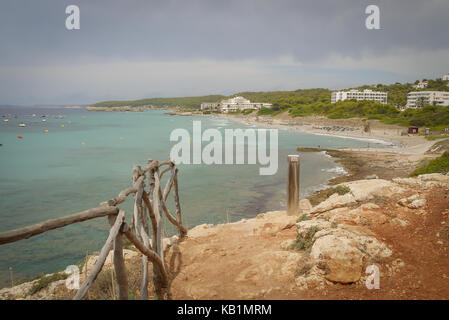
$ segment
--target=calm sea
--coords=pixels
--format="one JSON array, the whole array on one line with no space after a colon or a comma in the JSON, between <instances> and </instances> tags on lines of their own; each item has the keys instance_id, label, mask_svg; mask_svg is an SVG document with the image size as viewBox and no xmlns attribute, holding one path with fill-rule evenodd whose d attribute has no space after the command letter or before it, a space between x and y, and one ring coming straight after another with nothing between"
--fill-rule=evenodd
<instances>
[{"instance_id":1,"label":"calm sea","mask_svg":"<svg viewBox=\"0 0 449 320\"><path fill-rule=\"evenodd\" d=\"M201 120L203 130L209 128L247 128L247 125L220 118L169 116L165 111L129 112L89 112L83 109L10 107L0 107L0 232L20 227L98 206L101 202L116 196L120 190L130 186L133 164L145 165L149 158L161 160L168 159L170 149L175 143L169 141L170 132L177 128L184 128L192 132L192 120ZM232 221L250 217L262 212L285 208L286 162L287 155L296 153L296 147L365 147L367 142L279 130L279 168L277 174L272 176L259 176L259 165L179 165L180 196L184 222L189 228L202 223L222 223L226 221L228 212ZM13 267L14 277L18 278L57 271L82 260L87 250L91 253L99 250L107 237L108 223L104 217L59 229L25 240L0 246L0 287L9 285L9 267ZM329 157L322 153L306 153L301 155L301 195L305 196L326 185L327 181L341 173L342 169ZM128 213L132 210L131 200L121 205ZM175 232L168 224L165 232L167 236ZM25 123L27 127L19 127L19 123Z\"/></svg>"}]
</instances>

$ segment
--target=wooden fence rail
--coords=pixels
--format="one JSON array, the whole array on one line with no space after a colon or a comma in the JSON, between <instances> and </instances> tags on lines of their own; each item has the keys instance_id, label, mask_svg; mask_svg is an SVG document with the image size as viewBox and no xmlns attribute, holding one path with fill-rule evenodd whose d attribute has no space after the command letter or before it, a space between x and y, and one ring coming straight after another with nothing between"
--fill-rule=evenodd
<instances>
[{"instance_id":1,"label":"wooden fence rail","mask_svg":"<svg viewBox=\"0 0 449 320\"><path fill-rule=\"evenodd\" d=\"M164 261L163 240L163 213L168 218L166 219L178 229L180 240L187 234L187 229L182 225L181 212L178 190L178 170L172 161L159 162L149 159L147 167L133 166L132 186L120 192L117 197L101 203L99 207L17 229L0 233L0 245L28 238L45 232L72 224L100 217L107 217L111 228L108 236L92 269L79 288L74 299L83 299L103 267L109 252L113 249L113 259L117 299L128 299L128 282L123 252L123 236L127 237L130 242L142 253L142 266L141 299L148 299L148 262L152 263L153 267L154 295L160 299L164 299L169 280L167 268ZM134 196L134 208L130 226L125 221L126 213L117 206L124 202L130 194ZM176 212L176 216L169 211L166 201L172 189ZM166 172L171 174L162 190L161 179ZM148 173L148 186L147 191L145 181ZM150 222L151 224L151 240L150 237Z\"/></svg>"}]
</instances>

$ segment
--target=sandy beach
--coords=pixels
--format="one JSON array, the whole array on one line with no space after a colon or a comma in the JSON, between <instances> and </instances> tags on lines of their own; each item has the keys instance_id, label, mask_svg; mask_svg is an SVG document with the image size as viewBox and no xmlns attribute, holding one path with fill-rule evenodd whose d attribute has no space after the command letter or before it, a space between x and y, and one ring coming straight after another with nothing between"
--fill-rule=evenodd
<instances>
[{"instance_id":1,"label":"sandy beach","mask_svg":"<svg viewBox=\"0 0 449 320\"><path fill-rule=\"evenodd\" d=\"M399 126L384 124L377 120L369 120L370 132L364 132L364 122L360 119L356 118L350 119L332 119L322 116L312 116L292 118L286 112L273 117L269 116L217 114L210 116L217 117L223 117L251 125L255 125L270 128L286 129L317 134L327 135L337 137L359 139L367 142L367 147L369 143L379 143L391 146L393 148L413 147L428 142L423 136L411 135L406 134L407 128Z\"/></svg>"},{"instance_id":2,"label":"sandy beach","mask_svg":"<svg viewBox=\"0 0 449 320\"><path fill-rule=\"evenodd\" d=\"M290 130L334 137L356 139L367 143L366 148L350 149L344 149L348 151L369 152L380 152L378 148L372 148L372 144L383 144L382 152L400 154L409 156L411 161L419 161L435 142L442 140L429 141L423 136L419 135L407 134L407 128L402 126L385 124L377 120L369 120L369 132L364 131L365 122L361 118L339 119L332 119L322 116L312 116L292 118L285 112L275 116L259 116L254 113L249 115L235 114L205 114L194 112L188 112L172 109L170 113L172 115L193 116L203 116L227 119L258 127L273 128L284 130Z\"/></svg>"}]
</instances>

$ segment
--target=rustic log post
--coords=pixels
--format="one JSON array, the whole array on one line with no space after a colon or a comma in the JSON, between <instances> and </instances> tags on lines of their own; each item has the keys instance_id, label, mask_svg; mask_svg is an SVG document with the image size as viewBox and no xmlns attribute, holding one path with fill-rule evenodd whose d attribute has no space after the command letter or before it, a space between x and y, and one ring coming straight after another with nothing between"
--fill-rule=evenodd
<instances>
[{"instance_id":1,"label":"rustic log post","mask_svg":"<svg viewBox=\"0 0 449 320\"><path fill-rule=\"evenodd\" d=\"M120 211L113 226L110 230L109 235L104 245L101 250L96 262L92 269L90 274L86 278L75 295L74 300L79 300L84 298L88 290L97 277L101 270L109 253L113 246L113 242L119 232L125 217L124 211Z\"/></svg>"},{"instance_id":2,"label":"rustic log post","mask_svg":"<svg viewBox=\"0 0 449 320\"><path fill-rule=\"evenodd\" d=\"M177 220L180 225L182 225L182 219L180 203L179 197L178 186L178 170L176 167L174 174L174 198L176 209ZM180 239L185 236L187 232L183 232L182 230L179 230L179 235Z\"/></svg>"},{"instance_id":3,"label":"rustic log post","mask_svg":"<svg viewBox=\"0 0 449 320\"><path fill-rule=\"evenodd\" d=\"M163 262L159 255L153 250L146 248L144 244L139 240L133 232L131 228L125 222L123 228L123 232L127 237L135 246L138 250L148 257L153 264L154 269L157 269L161 276L162 285L165 286L168 282L168 275Z\"/></svg>"},{"instance_id":4,"label":"rustic log post","mask_svg":"<svg viewBox=\"0 0 449 320\"><path fill-rule=\"evenodd\" d=\"M156 232L155 242L152 244L161 260L165 269L164 258L162 240L162 236L163 222L161 214L161 203L160 199L161 195L160 186L159 172L159 168L157 166L154 171L155 186L153 190L153 208L155 215L157 227ZM160 270L154 266L154 289L155 295L157 299L162 299L163 295L163 283Z\"/></svg>"},{"instance_id":5,"label":"rustic log post","mask_svg":"<svg viewBox=\"0 0 449 320\"><path fill-rule=\"evenodd\" d=\"M144 191L144 179L139 187L137 192L134 197L134 211L133 218L135 234L143 241L145 247L149 248L150 244L149 245L148 231L145 227L143 207L142 203L142 199ZM142 273L142 279L140 289L140 295L142 300L148 300L148 259L144 254L142 257L141 271ZM140 166L134 166L133 171L133 182L134 184L142 174L142 170Z\"/></svg>"},{"instance_id":6,"label":"rustic log post","mask_svg":"<svg viewBox=\"0 0 449 320\"><path fill-rule=\"evenodd\" d=\"M162 198L161 200L162 208L166 216L171 223L177 227L180 232L184 234L188 232L187 231L184 226L181 225L177 220L170 212L167 207L165 202Z\"/></svg>"},{"instance_id":7,"label":"rustic log post","mask_svg":"<svg viewBox=\"0 0 449 320\"><path fill-rule=\"evenodd\" d=\"M151 204L152 204L150 199L152 198L154 190L155 183L154 172L154 168L149 170L149 190L147 194L148 203L144 198L145 203L146 203L149 210L150 217L152 224L152 240L153 246L155 245L156 241L157 228L157 224L156 219L154 214L154 210ZM149 164L157 163L157 161L154 162L152 159L149 159Z\"/></svg>"},{"instance_id":8,"label":"rustic log post","mask_svg":"<svg viewBox=\"0 0 449 320\"><path fill-rule=\"evenodd\" d=\"M142 255L142 266L141 270L142 274L142 278L140 290L141 298L143 300L148 300L148 285L149 281L148 266L148 258L146 255ZM151 247L148 235L148 221L146 218L146 211L144 207L142 207L141 210L140 214L142 220L141 231L141 236L143 240L145 247L149 248Z\"/></svg>"},{"instance_id":9,"label":"rustic log post","mask_svg":"<svg viewBox=\"0 0 449 320\"><path fill-rule=\"evenodd\" d=\"M113 242L113 249L114 255L113 257L114 269L116 277L116 282L117 300L127 300L129 295L128 292L128 282L126 269L125 262L123 254L123 240L122 233L123 232L119 231ZM115 224L116 217L112 216L109 216L108 219L111 226Z\"/></svg>"},{"instance_id":10,"label":"rustic log post","mask_svg":"<svg viewBox=\"0 0 449 320\"><path fill-rule=\"evenodd\" d=\"M298 211L299 193L299 177L300 165L299 167L300 162L299 155L288 155L288 173L287 196L287 215L297 215Z\"/></svg>"}]
</instances>

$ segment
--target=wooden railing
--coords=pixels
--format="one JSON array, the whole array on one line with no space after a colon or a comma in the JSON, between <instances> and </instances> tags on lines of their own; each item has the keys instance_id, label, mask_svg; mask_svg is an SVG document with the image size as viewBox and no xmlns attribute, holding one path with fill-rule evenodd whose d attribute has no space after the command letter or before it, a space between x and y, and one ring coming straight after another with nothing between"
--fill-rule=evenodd
<instances>
[{"instance_id":1,"label":"wooden railing","mask_svg":"<svg viewBox=\"0 0 449 320\"><path fill-rule=\"evenodd\" d=\"M84 280L73 299L83 299L103 267L109 252L113 249L113 261L118 299L128 299L128 282L123 252L123 236L127 237L132 244L142 253L142 262L141 299L148 299L148 285L149 281L148 268L148 262L152 262L153 268L154 294L156 298L164 298L169 281L168 271L164 261L163 234L163 213L171 223L177 227L180 240L187 234L186 228L182 225L181 210L178 191L178 170L172 161L159 162L149 159L147 167L133 166L133 186L120 192L117 197L101 203L98 207L63 217L49 220L26 227L0 233L0 245L24 239L55 229L75 223L106 216L111 227L109 234L90 273ZM125 222L126 213L118 207L130 194L134 195L134 208L130 225ZM176 217L169 211L166 201L172 189L176 211ZM171 174L162 191L161 180L166 172ZM150 237L148 216L151 220L152 240ZM148 188L146 189L145 180L148 176Z\"/></svg>"}]
</instances>

